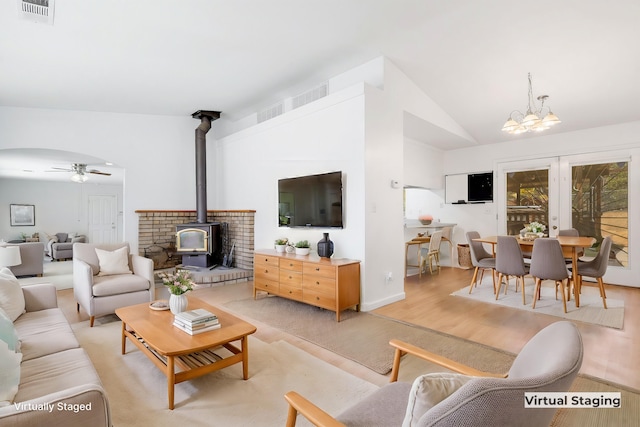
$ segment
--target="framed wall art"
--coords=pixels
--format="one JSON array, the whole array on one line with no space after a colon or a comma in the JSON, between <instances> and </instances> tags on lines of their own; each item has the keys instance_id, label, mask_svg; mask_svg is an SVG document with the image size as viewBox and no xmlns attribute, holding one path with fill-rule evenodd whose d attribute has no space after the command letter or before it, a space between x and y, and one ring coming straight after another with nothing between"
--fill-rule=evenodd
<instances>
[{"instance_id":1,"label":"framed wall art","mask_svg":"<svg viewBox=\"0 0 640 427\"><path fill-rule=\"evenodd\" d=\"M35 226L35 205L17 204L10 204L10 226Z\"/></svg>"}]
</instances>

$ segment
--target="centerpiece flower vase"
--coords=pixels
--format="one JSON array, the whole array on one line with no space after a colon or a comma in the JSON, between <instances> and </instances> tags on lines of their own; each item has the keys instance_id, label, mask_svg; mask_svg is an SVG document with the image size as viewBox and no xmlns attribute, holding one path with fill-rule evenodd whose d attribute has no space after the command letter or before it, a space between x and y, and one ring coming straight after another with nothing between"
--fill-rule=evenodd
<instances>
[{"instance_id":1,"label":"centerpiece flower vase","mask_svg":"<svg viewBox=\"0 0 640 427\"><path fill-rule=\"evenodd\" d=\"M171 293L169 301L169 307L172 314L176 314L187 310L188 304L188 300L186 294L176 295Z\"/></svg>"},{"instance_id":2,"label":"centerpiece flower vase","mask_svg":"<svg viewBox=\"0 0 640 427\"><path fill-rule=\"evenodd\" d=\"M334 244L329 238L329 233L323 233L323 238L318 242L317 247L317 252L320 257L330 258L334 252Z\"/></svg>"}]
</instances>

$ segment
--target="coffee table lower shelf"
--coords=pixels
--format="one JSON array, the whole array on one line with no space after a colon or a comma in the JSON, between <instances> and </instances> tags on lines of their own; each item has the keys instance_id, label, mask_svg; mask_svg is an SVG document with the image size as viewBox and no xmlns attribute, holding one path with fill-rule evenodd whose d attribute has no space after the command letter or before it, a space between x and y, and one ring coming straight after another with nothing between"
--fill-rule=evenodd
<instances>
[{"instance_id":1,"label":"coffee table lower shelf","mask_svg":"<svg viewBox=\"0 0 640 427\"><path fill-rule=\"evenodd\" d=\"M163 355L147 343L133 331L126 329L126 324L122 322L122 355L126 353L126 337L137 347L164 373L168 380L168 403L169 409L174 409L174 388L175 384L202 376L237 363L243 363L243 379L248 380L248 357L247 336L240 338L242 349L230 343L226 343L201 351L173 356ZM213 352L222 348L229 350L233 355L224 358Z\"/></svg>"}]
</instances>

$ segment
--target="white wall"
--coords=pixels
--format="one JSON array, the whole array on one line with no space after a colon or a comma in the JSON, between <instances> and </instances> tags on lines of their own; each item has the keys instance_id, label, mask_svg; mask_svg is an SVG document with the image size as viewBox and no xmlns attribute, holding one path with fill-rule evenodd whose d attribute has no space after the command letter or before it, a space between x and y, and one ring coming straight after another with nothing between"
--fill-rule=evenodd
<instances>
[{"instance_id":1,"label":"white wall","mask_svg":"<svg viewBox=\"0 0 640 427\"><path fill-rule=\"evenodd\" d=\"M138 217L134 210L164 209L195 210L195 175L194 168L195 144L194 140L195 128L201 123L191 117L191 111L186 111L184 117L129 114L4 107L0 107L0 149L11 148L37 148L63 150L85 154L111 161L116 165L125 169L124 197L123 202L124 239L130 242L133 251L137 251L138 229Z\"/></svg>"},{"instance_id":2,"label":"white wall","mask_svg":"<svg viewBox=\"0 0 640 427\"><path fill-rule=\"evenodd\" d=\"M0 237L6 241L18 239L22 232L31 235L36 232L40 233L41 238L60 232L74 233L88 235L88 195L115 195L118 202L118 238L122 240L122 199L123 193L121 185L100 185L87 183L83 184L49 181L12 179L0 179ZM35 206L35 226L25 227L11 227L9 219L9 204L31 204Z\"/></svg>"},{"instance_id":3,"label":"white wall","mask_svg":"<svg viewBox=\"0 0 640 427\"><path fill-rule=\"evenodd\" d=\"M334 257L364 260L364 162L363 158L364 130L364 101L363 86L358 85L252 127L216 141L215 159L216 205L221 209L255 209L255 249L272 248L276 238L286 237L293 241L308 239L315 251L315 245L322 237L322 233L328 231L335 247ZM278 227L278 179L333 171L343 171L343 211L345 216L344 229L307 229Z\"/></svg>"}]
</instances>

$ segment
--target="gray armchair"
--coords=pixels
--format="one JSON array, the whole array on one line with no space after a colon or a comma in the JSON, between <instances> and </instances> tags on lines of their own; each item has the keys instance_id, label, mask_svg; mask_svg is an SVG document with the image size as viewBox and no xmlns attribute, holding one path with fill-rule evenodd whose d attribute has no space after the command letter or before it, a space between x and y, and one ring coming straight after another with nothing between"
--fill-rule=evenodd
<instances>
[{"instance_id":1,"label":"gray armchair","mask_svg":"<svg viewBox=\"0 0 640 427\"><path fill-rule=\"evenodd\" d=\"M81 306L90 316L90 327L94 324L95 317L113 314L117 308L155 300L155 281L153 273L153 260L129 253L129 244L125 243L106 245L82 243L75 243L73 249L73 286L78 312ZM111 272L105 275L104 264L102 268L96 249L112 252L125 247L128 254L128 268L130 273L115 274Z\"/></svg>"},{"instance_id":2,"label":"gray armchair","mask_svg":"<svg viewBox=\"0 0 640 427\"><path fill-rule=\"evenodd\" d=\"M86 243L86 238L84 235L69 237L68 233L57 233L47 242L47 247L48 253L52 260L56 260L58 261L68 259L72 259L73 255L73 243Z\"/></svg>"},{"instance_id":3,"label":"gray armchair","mask_svg":"<svg viewBox=\"0 0 640 427\"><path fill-rule=\"evenodd\" d=\"M285 399L290 403L286 427L295 427L297 413L301 414L316 426L401 426L406 419L412 416L412 425L421 427L430 426L548 426L555 414L556 408L540 408L532 409L524 407L524 392L568 392L581 366L583 357L583 345L581 336L576 326L572 322L560 321L548 326L536 334L522 349L514 361L507 375L487 374L394 339L389 343L396 348L394 364L390 383L334 418L295 392L286 393ZM411 384L397 382L400 359L406 352L442 366L455 372L469 376L461 386L431 407L423 406L424 412L416 413L415 389Z\"/></svg>"}]
</instances>

